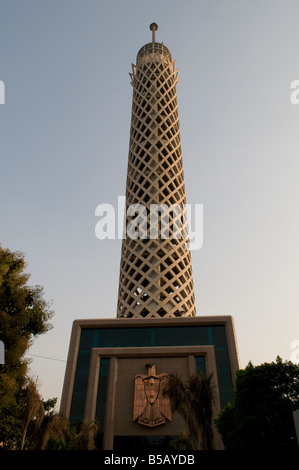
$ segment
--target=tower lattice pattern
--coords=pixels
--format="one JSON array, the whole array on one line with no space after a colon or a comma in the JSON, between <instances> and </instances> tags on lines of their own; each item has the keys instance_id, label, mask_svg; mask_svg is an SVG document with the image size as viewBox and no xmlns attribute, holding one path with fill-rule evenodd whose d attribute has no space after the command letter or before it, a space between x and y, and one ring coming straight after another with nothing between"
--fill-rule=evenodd
<instances>
[{"instance_id":1,"label":"tower lattice pattern","mask_svg":"<svg viewBox=\"0 0 299 470\"><path fill-rule=\"evenodd\" d=\"M163 44L153 42L144 46L137 55L137 64L132 66L131 76L133 89L133 97L126 192L126 223L127 235L123 240L121 258L117 316L131 318L196 316L191 261L184 212L186 205L176 90L178 71L169 51ZM138 210L145 207L146 211Z\"/></svg>"}]
</instances>

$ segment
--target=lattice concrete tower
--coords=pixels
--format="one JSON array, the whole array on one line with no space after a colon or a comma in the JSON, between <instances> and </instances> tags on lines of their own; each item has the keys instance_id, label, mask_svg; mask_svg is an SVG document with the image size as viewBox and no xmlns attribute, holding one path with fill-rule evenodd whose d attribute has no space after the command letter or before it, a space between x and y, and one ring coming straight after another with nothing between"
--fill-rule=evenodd
<instances>
[{"instance_id":1,"label":"lattice concrete tower","mask_svg":"<svg viewBox=\"0 0 299 470\"><path fill-rule=\"evenodd\" d=\"M152 34L152 42L142 47L138 52L136 66L132 64L131 83L133 87L133 96L127 177L126 190L126 222L121 255L117 317L138 318L196 316L192 270L185 210L186 204L176 89L178 78L178 71L167 47L155 41L155 33L158 27L154 22L150 27Z\"/></svg>"}]
</instances>

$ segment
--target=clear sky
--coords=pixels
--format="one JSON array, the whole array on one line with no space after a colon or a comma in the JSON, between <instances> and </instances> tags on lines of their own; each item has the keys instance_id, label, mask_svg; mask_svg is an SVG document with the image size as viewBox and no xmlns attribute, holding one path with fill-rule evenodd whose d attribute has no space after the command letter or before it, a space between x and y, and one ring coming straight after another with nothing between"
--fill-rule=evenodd
<instances>
[{"instance_id":1,"label":"clear sky","mask_svg":"<svg viewBox=\"0 0 299 470\"><path fill-rule=\"evenodd\" d=\"M0 104L0 242L3 247L24 252L31 276L30 283L43 285L46 299L52 300L55 313L52 330L35 341L29 352L32 356L31 373L39 378L41 393L45 399L56 396L60 400L73 319L82 318L116 318L121 240L98 240L95 235L96 206L103 203L116 205L118 196L125 194L132 93L129 74L139 48L151 40L150 23L156 22L159 27L155 38L169 48L180 72L177 90L187 202L191 204L203 204L203 248L191 252L196 300L197 315L233 315L235 323L241 367L245 367L250 360L256 365L274 360L278 354L285 360L291 359L293 341L299 340L299 106L290 102L290 83L299 78L299 1L287 0L150 0L0 0L0 80L5 84L5 104Z\"/></svg>"}]
</instances>

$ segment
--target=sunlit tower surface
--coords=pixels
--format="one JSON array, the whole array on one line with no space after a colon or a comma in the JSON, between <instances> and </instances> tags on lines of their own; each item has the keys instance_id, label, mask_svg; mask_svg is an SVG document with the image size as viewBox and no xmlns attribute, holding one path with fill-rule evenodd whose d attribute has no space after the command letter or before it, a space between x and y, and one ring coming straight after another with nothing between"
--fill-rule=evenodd
<instances>
[{"instance_id":1,"label":"sunlit tower surface","mask_svg":"<svg viewBox=\"0 0 299 470\"><path fill-rule=\"evenodd\" d=\"M186 317L196 315L191 260L188 236L186 210L186 202L176 88L178 81L178 71L167 47L155 40L157 25L153 22L150 26L152 33L152 42L143 46L138 52L136 65L132 64L131 83L133 87L132 109L126 190L126 234L123 240L121 256L117 314L119 318L133 318ZM136 230L136 219L138 215L138 230Z\"/></svg>"}]
</instances>

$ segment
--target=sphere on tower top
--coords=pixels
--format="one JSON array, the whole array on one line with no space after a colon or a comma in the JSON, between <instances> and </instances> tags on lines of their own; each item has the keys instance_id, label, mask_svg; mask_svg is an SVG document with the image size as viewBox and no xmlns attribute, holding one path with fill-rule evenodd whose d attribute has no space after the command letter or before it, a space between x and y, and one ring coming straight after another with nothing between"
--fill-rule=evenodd
<instances>
[{"instance_id":1,"label":"sphere on tower top","mask_svg":"<svg viewBox=\"0 0 299 470\"><path fill-rule=\"evenodd\" d=\"M158 25L155 23L151 23L150 28L150 29L152 32L152 42L155 42L155 33L157 30L158 29Z\"/></svg>"},{"instance_id":2,"label":"sphere on tower top","mask_svg":"<svg viewBox=\"0 0 299 470\"><path fill-rule=\"evenodd\" d=\"M155 23L151 23L150 28L151 31L156 31L158 29L158 25Z\"/></svg>"}]
</instances>

